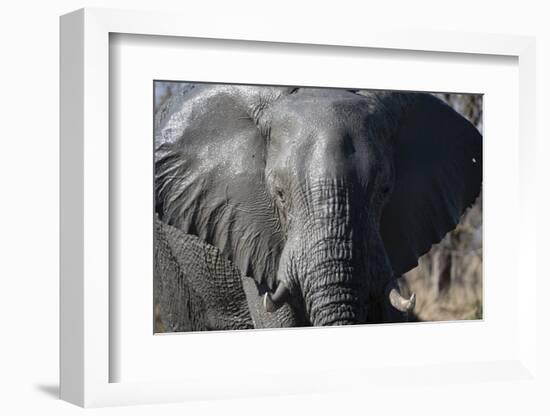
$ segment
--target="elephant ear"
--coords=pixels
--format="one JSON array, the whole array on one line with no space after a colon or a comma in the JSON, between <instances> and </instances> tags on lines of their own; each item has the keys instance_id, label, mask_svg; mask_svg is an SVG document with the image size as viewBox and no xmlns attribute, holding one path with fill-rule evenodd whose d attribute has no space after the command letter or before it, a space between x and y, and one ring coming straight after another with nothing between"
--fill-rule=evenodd
<instances>
[{"instance_id":1,"label":"elephant ear","mask_svg":"<svg viewBox=\"0 0 550 416\"><path fill-rule=\"evenodd\" d=\"M179 229L185 233L195 235L219 249L223 255L234 263L241 273L272 289L275 285L276 270L283 241L279 220L264 182L265 160L265 142L262 132L262 115L270 103L286 92L284 88L241 87L226 85L186 85L172 92L171 97L157 111L155 123L155 189L156 211L162 221Z\"/></svg>"},{"instance_id":2,"label":"elephant ear","mask_svg":"<svg viewBox=\"0 0 550 416\"><path fill-rule=\"evenodd\" d=\"M432 245L439 242L450 230L454 229L463 213L475 200L480 192L482 180L482 137L474 126L442 101L428 94L416 94L408 96L396 135L393 149L394 157L395 179L393 192L383 211L381 221L381 231L386 250L395 274L400 275L415 267L418 263L418 258L430 250Z\"/></svg>"}]
</instances>

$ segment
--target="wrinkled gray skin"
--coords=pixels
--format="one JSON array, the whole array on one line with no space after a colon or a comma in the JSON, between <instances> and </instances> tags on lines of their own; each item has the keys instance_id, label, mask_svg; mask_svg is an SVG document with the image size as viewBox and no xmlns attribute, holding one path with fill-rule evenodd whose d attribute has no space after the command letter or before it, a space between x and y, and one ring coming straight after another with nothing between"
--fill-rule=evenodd
<instances>
[{"instance_id":1,"label":"wrinkled gray skin","mask_svg":"<svg viewBox=\"0 0 550 416\"><path fill-rule=\"evenodd\" d=\"M226 329L247 329L253 327L248 311L247 300L243 291L239 273L231 265L215 248L204 243L196 237L183 233L179 230L156 220L155 225L155 278L154 294L158 317L156 332L172 332Z\"/></svg>"},{"instance_id":2,"label":"wrinkled gray skin","mask_svg":"<svg viewBox=\"0 0 550 416\"><path fill-rule=\"evenodd\" d=\"M264 313L262 306L262 302L253 279L242 277L240 271L215 248L196 237L185 233L156 219L155 224L155 281L154 290L156 323L154 332L171 332L285 327L304 325L302 321L298 318L288 304L273 313Z\"/></svg>"},{"instance_id":3,"label":"wrinkled gray skin","mask_svg":"<svg viewBox=\"0 0 550 416\"><path fill-rule=\"evenodd\" d=\"M155 166L156 210L161 220L218 248L244 275L255 279L259 294L277 292L277 288L284 287L285 299L308 325L331 325L399 321L405 317L388 302L388 290L395 285L395 278L415 266L419 257L456 225L461 215L481 191L481 136L471 124L440 100L426 94L376 92L360 95L351 91L330 89L254 87L212 85L185 85L160 108L155 123L156 157Z\"/></svg>"}]
</instances>

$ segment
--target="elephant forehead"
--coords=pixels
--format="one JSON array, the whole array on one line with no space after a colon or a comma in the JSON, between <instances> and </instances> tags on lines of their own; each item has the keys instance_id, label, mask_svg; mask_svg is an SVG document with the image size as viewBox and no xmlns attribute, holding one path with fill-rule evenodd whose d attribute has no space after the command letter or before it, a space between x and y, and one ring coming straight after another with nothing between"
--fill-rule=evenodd
<instances>
[{"instance_id":1,"label":"elephant forehead","mask_svg":"<svg viewBox=\"0 0 550 416\"><path fill-rule=\"evenodd\" d=\"M283 112L290 114L295 114L302 117L315 117L319 115L329 115L344 118L352 116L365 116L368 112L368 107L362 97L354 93L343 90L303 88L292 94L286 96L276 103L281 106Z\"/></svg>"},{"instance_id":2,"label":"elephant forehead","mask_svg":"<svg viewBox=\"0 0 550 416\"><path fill-rule=\"evenodd\" d=\"M287 98L275 107L272 112L271 122L272 136L296 140L308 137L323 138L327 140L338 140L347 135L362 135L369 113L368 108L360 98L352 97L308 96Z\"/></svg>"}]
</instances>

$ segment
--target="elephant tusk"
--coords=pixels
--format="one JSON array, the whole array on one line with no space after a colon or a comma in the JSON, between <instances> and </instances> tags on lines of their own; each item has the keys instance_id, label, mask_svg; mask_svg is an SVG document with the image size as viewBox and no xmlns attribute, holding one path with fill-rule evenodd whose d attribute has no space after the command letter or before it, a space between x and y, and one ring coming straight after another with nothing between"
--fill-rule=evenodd
<instances>
[{"instance_id":1,"label":"elephant tusk","mask_svg":"<svg viewBox=\"0 0 550 416\"><path fill-rule=\"evenodd\" d=\"M263 299L263 306L266 312L270 313L274 312L280 308L286 301L290 295L290 291L284 282L280 282L277 288L273 294L271 294L268 292L265 293Z\"/></svg>"},{"instance_id":2,"label":"elephant tusk","mask_svg":"<svg viewBox=\"0 0 550 416\"><path fill-rule=\"evenodd\" d=\"M413 311L416 304L416 295L414 292L409 299L407 299L401 295L398 289L397 282L394 280L388 284L389 293L387 291L389 300L392 306L399 311L407 313Z\"/></svg>"}]
</instances>

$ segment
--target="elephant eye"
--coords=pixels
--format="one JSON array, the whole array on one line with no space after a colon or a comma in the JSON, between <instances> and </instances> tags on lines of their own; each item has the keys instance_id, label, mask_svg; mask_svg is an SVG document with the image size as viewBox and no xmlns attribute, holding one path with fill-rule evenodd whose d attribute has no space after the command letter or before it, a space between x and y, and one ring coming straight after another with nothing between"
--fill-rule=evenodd
<instances>
[{"instance_id":1,"label":"elephant eye","mask_svg":"<svg viewBox=\"0 0 550 416\"><path fill-rule=\"evenodd\" d=\"M386 185L382 187L381 192L384 197L388 196L391 190L391 186L390 185Z\"/></svg>"},{"instance_id":2,"label":"elephant eye","mask_svg":"<svg viewBox=\"0 0 550 416\"><path fill-rule=\"evenodd\" d=\"M283 189L277 188L275 191L275 193L280 202L283 204L285 203L284 194L282 190Z\"/></svg>"}]
</instances>

